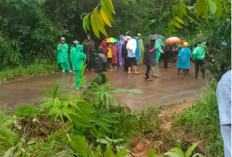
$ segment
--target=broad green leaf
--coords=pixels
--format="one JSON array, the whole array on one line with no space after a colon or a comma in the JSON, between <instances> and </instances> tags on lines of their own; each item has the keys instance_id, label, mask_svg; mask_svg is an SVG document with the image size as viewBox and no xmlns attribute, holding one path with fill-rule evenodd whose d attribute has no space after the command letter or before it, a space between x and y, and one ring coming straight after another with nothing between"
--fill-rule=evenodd
<instances>
[{"instance_id":1,"label":"broad green leaf","mask_svg":"<svg viewBox=\"0 0 232 157\"><path fill-rule=\"evenodd\" d=\"M184 24L184 22L180 17L176 16L174 19L178 22L182 24Z\"/></svg>"},{"instance_id":2,"label":"broad green leaf","mask_svg":"<svg viewBox=\"0 0 232 157\"><path fill-rule=\"evenodd\" d=\"M222 9L221 0L215 0L217 8L216 15L216 16L219 21L220 15L221 17Z\"/></svg>"},{"instance_id":3,"label":"broad green leaf","mask_svg":"<svg viewBox=\"0 0 232 157\"><path fill-rule=\"evenodd\" d=\"M113 14L115 14L114 8L113 4L111 0L103 0L104 4L105 2L106 7L110 9Z\"/></svg>"},{"instance_id":4,"label":"broad green leaf","mask_svg":"<svg viewBox=\"0 0 232 157\"><path fill-rule=\"evenodd\" d=\"M173 21L172 19L171 24L178 28L182 28L179 23L174 20Z\"/></svg>"},{"instance_id":5,"label":"broad green leaf","mask_svg":"<svg viewBox=\"0 0 232 157\"><path fill-rule=\"evenodd\" d=\"M204 3L205 0L197 0L196 7L196 13L198 18L203 12L204 6L203 7Z\"/></svg>"},{"instance_id":6,"label":"broad green leaf","mask_svg":"<svg viewBox=\"0 0 232 157\"><path fill-rule=\"evenodd\" d=\"M201 10L203 10L203 14L205 18L205 19L208 23L208 2L209 1L205 0L203 4L204 9Z\"/></svg>"},{"instance_id":7,"label":"broad green leaf","mask_svg":"<svg viewBox=\"0 0 232 157\"><path fill-rule=\"evenodd\" d=\"M153 150L148 150L147 153L147 157L155 157L155 151Z\"/></svg>"},{"instance_id":8,"label":"broad green leaf","mask_svg":"<svg viewBox=\"0 0 232 157\"><path fill-rule=\"evenodd\" d=\"M94 19L98 18L94 16L98 16L98 13L96 12L97 10L96 8L95 10L91 16L90 19L91 24L93 32L94 32L95 36L99 38L100 36L98 28L97 21Z\"/></svg>"},{"instance_id":9,"label":"broad green leaf","mask_svg":"<svg viewBox=\"0 0 232 157\"><path fill-rule=\"evenodd\" d=\"M121 149L123 150L118 151L116 157L127 157L128 155L128 153L126 149Z\"/></svg>"},{"instance_id":10,"label":"broad green leaf","mask_svg":"<svg viewBox=\"0 0 232 157\"><path fill-rule=\"evenodd\" d=\"M105 29L105 25L101 16L99 12L96 16L96 20L99 31L106 36L108 36L108 35Z\"/></svg>"},{"instance_id":11,"label":"broad green leaf","mask_svg":"<svg viewBox=\"0 0 232 157\"><path fill-rule=\"evenodd\" d=\"M216 2L212 1L213 0L208 0L208 2L211 13L215 14L217 9Z\"/></svg>"},{"instance_id":12,"label":"broad green leaf","mask_svg":"<svg viewBox=\"0 0 232 157\"><path fill-rule=\"evenodd\" d=\"M197 153L196 153L191 156L193 157L206 157L204 155Z\"/></svg>"},{"instance_id":13,"label":"broad green leaf","mask_svg":"<svg viewBox=\"0 0 232 157\"><path fill-rule=\"evenodd\" d=\"M89 19L90 14L88 14L84 17L83 22L83 27L86 33L87 30L90 30Z\"/></svg>"},{"instance_id":14,"label":"broad green leaf","mask_svg":"<svg viewBox=\"0 0 232 157\"><path fill-rule=\"evenodd\" d=\"M104 10L110 21L113 21L112 13L111 9L107 7L105 3L102 1L101 4L102 9Z\"/></svg>"},{"instance_id":15,"label":"broad green leaf","mask_svg":"<svg viewBox=\"0 0 232 157\"><path fill-rule=\"evenodd\" d=\"M184 3L180 3L178 8L182 13L184 16L186 13L186 7Z\"/></svg>"},{"instance_id":16,"label":"broad green leaf","mask_svg":"<svg viewBox=\"0 0 232 157\"><path fill-rule=\"evenodd\" d=\"M108 17L103 9L101 9L100 14L101 12L101 16L105 24L106 24L110 27L112 27L111 23Z\"/></svg>"},{"instance_id":17,"label":"broad green leaf","mask_svg":"<svg viewBox=\"0 0 232 157\"><path fill-rule=\"evenodd\" d=\"M171 152L178 154L180 157L185 157L185 154L184 153L180 148L176 147L174 148L172 148L168 151Z\"/></svg>"},{"instance_id":18,"label":"broad green leaf","mask_svg":"<svg viewBox=\"0 0 232 157\"><path fill-rule=\"evenodd\" d=\"M124 0L125 4L127 4L127 0Z\"/></svg>"},{"instance_id":19,"label":"broad green leaf","mask_svg":"<svg viewBox=\"0 0 232 157\"><path fill-rule=\"evenodd\" d=\"M193 144L191 147L190 146L186 152L185 157L190 157L195 148L197 147L198 143Z\"/></svg>"}]
</instances>

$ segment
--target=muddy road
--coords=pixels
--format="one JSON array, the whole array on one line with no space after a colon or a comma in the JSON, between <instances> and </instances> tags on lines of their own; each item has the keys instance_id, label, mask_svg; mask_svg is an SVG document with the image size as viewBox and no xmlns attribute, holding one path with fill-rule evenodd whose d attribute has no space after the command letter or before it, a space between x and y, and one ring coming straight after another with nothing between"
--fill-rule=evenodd
<instances>
[{"instance_id":1,"label":"muddy road","mask_svg":"<svg viewBox=\"0 0 232 157\"><path fill-rule=\"evenodd\" d=\"M191 63L190 76L188 79L178 78L176 76L177 69L175 63L169 64L169 69L164 69L161 63L156 68L156 72L159 77L150 82L145 81L143 78L145 71L145 66L139 66L140 75L129 75L123 72L123 68L121 67L112 71L108 72L109 77L112 84L112 87L116 88L135 89L139 89L143 91L143 95L125 94L118 94L117 96L121 101L123 103L127 104L132 110L141 109L150 106L155 106L168 104L177 102L187 98L192 98L197 97L200 90L207 82L199 77L199 80L195 80L194 75L194 65ZM38 103L45 95L42 89L46 86L49 90L52 86L54 81L56 81L61 85L68 85L74 89L75 83L75 76L71 74L67 73L64 74L60 73L51 73L53 74L41 75L20 80L12 81L0 84L0 105L1 109L6 103L8 106L8 110L11 110L21 105ZM85 76L88 82L92 80L96 75L94 72L86 72Z\"/></svg>"}]
</instances>

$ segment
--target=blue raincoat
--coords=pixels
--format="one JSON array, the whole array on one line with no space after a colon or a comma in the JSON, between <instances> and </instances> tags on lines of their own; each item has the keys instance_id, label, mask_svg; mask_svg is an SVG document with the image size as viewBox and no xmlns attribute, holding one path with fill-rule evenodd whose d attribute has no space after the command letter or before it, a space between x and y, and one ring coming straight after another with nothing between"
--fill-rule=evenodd
<instances>
[{"instance_id":1,"label":"blue raincoat","mask_svg":"<svg viewBox=\"0 0 232 157\"><path fill-rule=\"evenodd\" d=\"M136 59L138 61L140 57L140 53L139 44L138 40L139 38L135 36L136 37L132 37L136 40L137 46L135 53Z\"/></svg>"},{"instance_id":2,"label":"blue raincoat","mask_svg":"<svg viewBox=\"0 0 232 157\"><path fill-rule=\"evenodd\" d=\"M177 68L182 69L190 69L190 65L191 51L188 47L183 47L185 48L182 48L178 55L179 59L178 58Z\"/></svg>"}]
</instances>

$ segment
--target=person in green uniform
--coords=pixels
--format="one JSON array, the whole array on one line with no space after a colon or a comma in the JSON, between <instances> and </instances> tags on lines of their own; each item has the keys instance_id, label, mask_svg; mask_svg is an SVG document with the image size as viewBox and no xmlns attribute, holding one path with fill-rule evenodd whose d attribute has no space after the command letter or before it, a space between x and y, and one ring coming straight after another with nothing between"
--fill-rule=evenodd
<instances>
[{"instance_id":1,"label":"person in green uniform","mask_svg":"<svg viewBox=\"0 0 232 157\"><path fill-rule=\"evenodd\" d=\"M87 72L89 70L94 71L94 57L95 47L94 42L91 38L89 33L87 36L87 39L83 41L82 45L84 46L84 52L86 55L86 62L87 66L86 68Z\"/></svg>"},{"instance_id":2,"label":"person in green uniform","mask_svg":"<svg viewBox=\"0 0 232 157\"><path fill-rule=\"evenodd\" d=\"M161 39L157 39L155 43L156 49L156 60L157 64L159 60L160 59L162 46L164 45Z\"/></svg>"},{"instance_id":3,"label":"person in green uniform","mask_svg":"<svg viewBox=\"0 0 232 157\"><path fill-rule=\"evenodd\" d=\"M143 60L144 52L144 45L142 37L142 34L138 33L139 41L138 39L139 44L140 54L139 64L142 64Z\"/></svg>"},{"instance_id":4,"label":"person in green uniform","mask_svg":"<svg viewBox=\"0 0 232 157\"><path fill-rule=\"evenodd\" d=\"M73 74L75 74L74 61L74 57L76 53L78 50L77 51L78 46L76 46L80 43L76 40L74 41L73 42L73 46L71 46L70 54L70 58L73 70Z\"/></svg>"},{"instance_id":5,"label":"person in green uniform","mask_svg":"<svg viewBox=\"0 0 232 157\"><path fill-rule=\"evenodd\" d=\"M74 67L76 75L76 89L80 89L78 88L82 85L80 85L80 80L78 79L81 79L83 77L81 73L81 69L83 65L84 61L86 58L85 52L84 54L83 52L84 48L83 45L77 45L77 50L74 56Z\"/></svg>"},{"instance_id":6,"label":"person in green uniform","mask_svg":"<svg viewBox=\"0 0 232 157\"><path fill-rule=\"evenodd\" d=\"M193 58L195 61L195 78L198 79L198 74L199 70L200 70L202 74L202 77L204 80L205 76L205 71L204 62L206 55L205 45L202 43L203 44L199 44L198 47L193 50Z\"/></svg>"},{"instance_id":7,"label":"person in green uniform","mask_svg":"<svg viewBox=\"0 0 232 157\"><path fill-rule=\"evenodd\" d=\"M63 74L66 70L67 71L71 73L72 71L70 67L69 61L68 58L68 48L69 48L67 44L65 42L65 38L63 37L61 37L61 42L57 47L58 54L57 55L57 63L60 64Z\"/></svg>"}]
</instances>

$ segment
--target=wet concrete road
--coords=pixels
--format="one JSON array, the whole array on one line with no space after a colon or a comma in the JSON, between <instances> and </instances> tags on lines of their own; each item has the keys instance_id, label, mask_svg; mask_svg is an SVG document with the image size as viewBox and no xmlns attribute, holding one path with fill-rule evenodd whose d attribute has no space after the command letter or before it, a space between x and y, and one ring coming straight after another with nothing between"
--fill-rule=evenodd
<instances>
[{"instance_id":1,"label":"wet concrete road","mask_svg":"<svg viewBox=\"0 0 232 157\"><path fill-rule=\"evenodd\" d=\"M123 72L123 68L119 68L112 71L108 73L112 87L116 88L135 89L139 89L145 92L141 95L127 94L118 94L117 96L121 101L121 102L126 104L132 109L141 109L149 106L162 105L173 103L187 98L191 98L196 97L202 87L205 85L206 81L201 79L197 80L194 79L194 69L192 64L191 66L190 75L189 79L176 78L176 67L173 62L166 71L163 67L161 63L158 68L156 66L156 71L160 78L155 79L151 82L146 82L143 78L145 71L145 66L139 66L140 75L129 75ZM5 83L0 84L0 109L6 104L8 105L8 111L21 105L38 103L45 95L42 89L46 86L49 90L51 88L54 81L56 81L61 85L68 85L74 89L75 81L75 76L68 73L64 74L60 73L55 73L47 75L41 75L25 79L13 81ZM93 77L97 75L93 72L86 72L85 76L89 82Z\"/></svg>"}]
</instances>

